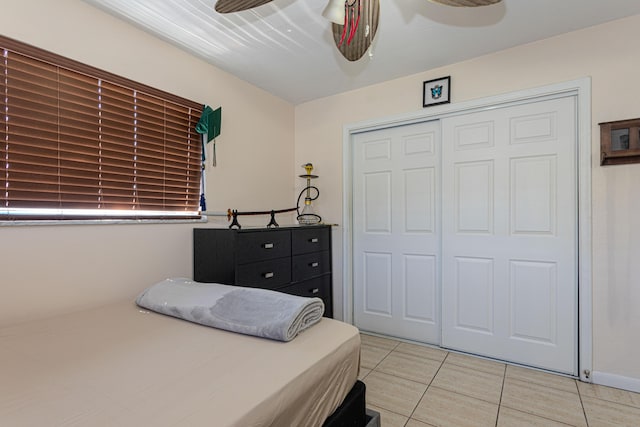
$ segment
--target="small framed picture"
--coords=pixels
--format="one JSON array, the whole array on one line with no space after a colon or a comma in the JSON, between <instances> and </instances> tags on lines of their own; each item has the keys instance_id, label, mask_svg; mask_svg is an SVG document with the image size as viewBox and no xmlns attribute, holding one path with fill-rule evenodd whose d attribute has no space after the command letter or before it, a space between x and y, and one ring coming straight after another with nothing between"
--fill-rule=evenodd
<instances>
[{"instance_id":1,"label":"small framed picture","mask_svg":"<svg viewBox=\"0 0 640 427\"><path fill-rule=\"evenodd\" d=\"M426 107L441 104L450 103L450 76L440 78L423 82L423 107Z\"/></svg>"}]
</instances>

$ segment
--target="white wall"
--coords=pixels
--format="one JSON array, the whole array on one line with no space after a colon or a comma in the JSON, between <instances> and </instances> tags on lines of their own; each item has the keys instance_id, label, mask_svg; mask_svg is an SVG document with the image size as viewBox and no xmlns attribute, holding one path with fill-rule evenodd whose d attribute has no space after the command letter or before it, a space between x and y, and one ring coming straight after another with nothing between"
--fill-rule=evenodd
<instances>
[{"instance_id":1,"label":"white wall","mask_svg":"<svg viewBox=\"0 0 640 427\"><path fill-rule=\"evenodd\" d=\"M0 18L0 34L7 36L196 101L223 107L222 133L217 139L218 168L207 167L207 198L209 210L224 211L229 208L257 210L288 207L292 204L293 180L294 109L292 105L195 58L79 0L22 0L3 3ZM81 309L124 298L132 298L148 285L168 276L192 276L192 228L206 224L190 224L39 226L0 227L0 325L33 319L67 311ZM228 225L225 218L217 223Z\"/></svg>"},{"instance_id":2,"label":"white wall","mask_svg":"<svg viewBox=\"0 0 640 427\"><path fill-rule=\"evenodd\" d=\"M640 230L636 218L640 208L640 165L599 167L599 122L640 117L640 87L637 76L640 69L640 58L629 51L635 41L640 40L640 16L635 16L489 55L453 65L299 105L295 110L295 164L312 161L320 178L316 181L323 194L315 205L327 221L340 223L342 219L342 131L345 124L406 113L421 109L423 81L449 75L452 79L452 103L592 76L592 196L593 232L593 367L595 371L621 376L640 386L640 341L637 334L640 329L640 256ZM341 312L341 264L334 264L336 303L335 312ZM339 250L342 242L338 231L335 246ZM385 59L374 56L373 61Z\"/></svg>"}]
</instances>

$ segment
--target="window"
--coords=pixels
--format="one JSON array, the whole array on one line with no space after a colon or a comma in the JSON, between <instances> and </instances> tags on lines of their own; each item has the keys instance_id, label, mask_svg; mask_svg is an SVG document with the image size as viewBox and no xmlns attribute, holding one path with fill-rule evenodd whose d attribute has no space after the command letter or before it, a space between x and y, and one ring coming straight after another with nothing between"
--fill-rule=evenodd
<instances>
[{"instance_id":1,"label":"window","mask_svg":"<svg viewBox=\"0 0 640 427\"><path fill-rule=\"evenodd\" d=\"M201 168L201 139L194 129L202 110L202 105L0 36L0 220L32 219L177 218L198 218Z\"/></svg>"}]
</instances>

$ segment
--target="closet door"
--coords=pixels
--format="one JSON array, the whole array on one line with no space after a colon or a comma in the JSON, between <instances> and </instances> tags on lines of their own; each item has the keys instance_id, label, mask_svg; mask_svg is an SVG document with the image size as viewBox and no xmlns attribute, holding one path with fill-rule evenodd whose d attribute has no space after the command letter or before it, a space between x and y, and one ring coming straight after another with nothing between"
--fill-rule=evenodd
<instances>
[{"instance_id":1,"label":"closet door","mask_svg":"<svg viewBox=\"0 0 640 427\"><path fill-rule=\"evenodd\" d=\"M429 343L439 344L440 329L439 316L440 299L439 290L439 218L438 214L439 192L439 122L435 121L368 132L353 136L354 179L353 196L353 232L354 322L362 330Z\"/></svg>"},{"instance_id":2,"label":"closet door","mask_svg":"<svg viewBox=\"0 0 640 427\"><path fill-rule=\"evenodd\" d=\"M449 348L570 374L577 374L577 235L576 110L574 97L562 98L442 119L442 210L442 346Z\"/></svg>"}]
</instances>

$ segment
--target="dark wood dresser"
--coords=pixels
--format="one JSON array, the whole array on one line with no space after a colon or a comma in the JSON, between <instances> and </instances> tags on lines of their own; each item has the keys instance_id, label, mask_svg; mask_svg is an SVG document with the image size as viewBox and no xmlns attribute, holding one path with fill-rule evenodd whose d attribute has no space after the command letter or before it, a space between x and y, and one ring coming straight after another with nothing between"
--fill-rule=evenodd
<instances>
[{"instance_id":1,"label":"dark wood dresser","mask_svg":"<svg viewBox=\"0 0 640 427\"><path fill-rule=\"evenodd\" d=\"M325 305L325 317L333 317L332 297L331 238L331 227L327 225L314 225L271 228L223 229L209 228L194 228L194 280L200 282L213 282L241 286L264 288L301 296L321 298Z\"/></svg>"}]
</instances>

